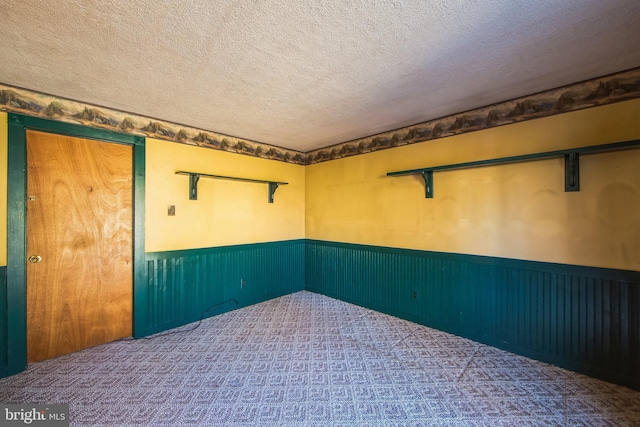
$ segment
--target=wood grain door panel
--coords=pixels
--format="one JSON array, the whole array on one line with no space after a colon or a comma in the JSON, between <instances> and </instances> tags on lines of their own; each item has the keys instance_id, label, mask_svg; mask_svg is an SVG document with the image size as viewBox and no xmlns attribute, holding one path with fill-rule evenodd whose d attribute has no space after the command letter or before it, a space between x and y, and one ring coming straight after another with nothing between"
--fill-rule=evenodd
<instances>
[{"instance_id":1,"label":"wood grain door panel","mask_svg":"<svg viewBox=\"0 0 640 427\"><path fill-rule=\"evenodd\" d=\"M122 145L32 131L27 131L27 257L34 255L40 256L42 261L34 263L27 261L27 331L28 363L46 359L129 336L132 332L133 221L132 214L133 191L132 146Z\"/></svg>"}]
</instances>

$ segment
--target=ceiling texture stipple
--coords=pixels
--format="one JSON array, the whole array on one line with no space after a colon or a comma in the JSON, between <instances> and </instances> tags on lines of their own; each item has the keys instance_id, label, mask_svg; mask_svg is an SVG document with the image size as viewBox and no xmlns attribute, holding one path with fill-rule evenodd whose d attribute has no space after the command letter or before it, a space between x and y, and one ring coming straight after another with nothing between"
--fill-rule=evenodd
<instances>
[{"instance_id":1,"label":"ceiling texture stipple","mask_svg":"<svg viewBox=\"0 0 640 427\"><path fill-rule=\"evenodd\" d=\"M299 151L306 152L640 66L640 0L449 0L415 1L370 0L328 1L253 1L187 0L166 3L153 0L5 0L0 8L0 83Z\"/></svg>"}]
</instances>

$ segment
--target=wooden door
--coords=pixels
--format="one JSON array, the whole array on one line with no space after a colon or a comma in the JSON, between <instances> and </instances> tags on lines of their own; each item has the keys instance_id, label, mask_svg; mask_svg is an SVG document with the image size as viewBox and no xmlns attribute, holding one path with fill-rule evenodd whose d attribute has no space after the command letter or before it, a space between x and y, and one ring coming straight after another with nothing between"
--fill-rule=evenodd
<instances>
[{"instance_id":1,"label":"wooden door","mask_svg":"<svg viewBox=\"0 0 640 427\"><path fill-rule=\"evenodd\" d=\"M132 207L133 195L133 152L130 146L31 131L27 135L27 331L27 362L43 360L132 335L133 229Z\"/></svg>"}]
</instances>

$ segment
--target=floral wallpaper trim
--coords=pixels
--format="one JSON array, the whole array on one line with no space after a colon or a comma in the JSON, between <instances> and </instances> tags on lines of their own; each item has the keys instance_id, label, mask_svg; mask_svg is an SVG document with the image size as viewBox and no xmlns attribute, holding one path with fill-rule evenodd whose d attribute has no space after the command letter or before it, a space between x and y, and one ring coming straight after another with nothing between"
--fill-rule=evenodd
<instances>
[{"instance_id":1,"label":"floral wallpaper trim","mask_svg":"<svg viewBox=\"0 0 640 427\"><path fill-rule=\"evenodd\" d=\"M79 102L24 89L0 84L0 110L77 124L150 137L257 157L282 161L302 165L306 164L306 154L301 152L252 141L160 120Z\"/></svg>"},{"instance_id":2,"label":"floral wallpaper trim","mask_svg":"<svg viewBox=\"0 0 640 427\"><path fill-rule=\"evenodd\" d=\"M457 114L342 143L305 153L213 132L75 101L11 86L0 84L0 110L145 136L262 158L303 165L318 163L381 150L490 128L626 100L640 98L640 68L626 71L578 83Z\"/></svg>"},{"instance_id":3,"label":"floral wallpaper trim","mask_svg":"<svg viewBox=\"0 0 640 427\"><path fill-rule=\"evenodd\" d=\"M307 165L381 150L490 128L535 119L606 104L640 98L640 68L634 69L574 84L457 114L346 142L306 153L307 157Z\"/></svg>"}]
</instances>

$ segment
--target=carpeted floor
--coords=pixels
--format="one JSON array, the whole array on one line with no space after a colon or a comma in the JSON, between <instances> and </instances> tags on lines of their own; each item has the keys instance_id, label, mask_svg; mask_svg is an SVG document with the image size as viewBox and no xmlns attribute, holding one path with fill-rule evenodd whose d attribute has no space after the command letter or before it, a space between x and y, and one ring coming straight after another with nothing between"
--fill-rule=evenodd
<instances>
[{"instance_id":1,"label":"carpeted floor","mask_svg":"<svg viewBox=\"0 0 640 427\"><path fill-rule=\"evenodd\" d=\"M301 292L207 319L197 329L149 339L114 342L32 365L23 373L0 380L0 403L69 403L72 425L339 426L640 426L640 393L353 305L308 292Z\"/></svg>"}]
</instances>

